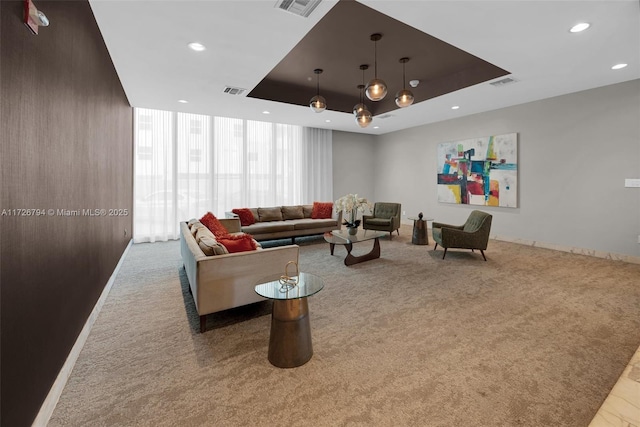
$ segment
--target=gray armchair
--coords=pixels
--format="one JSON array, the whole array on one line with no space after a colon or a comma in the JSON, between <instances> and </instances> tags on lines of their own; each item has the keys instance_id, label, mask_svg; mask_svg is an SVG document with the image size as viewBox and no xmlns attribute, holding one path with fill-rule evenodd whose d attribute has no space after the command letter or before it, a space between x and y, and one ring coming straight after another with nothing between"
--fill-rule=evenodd
<instances>
[{"instance_id":1,"label":"gray armchair","mask_svg":"<svg viewBox=\"0 0 640 427\"><path fill-rule=\"evenodd\" d=\"M382 231L389 231L391 240L392 236L392 232L396 230L399 236L401 208L401 203L381 202L375 202L372 215L363 215L363 229L368 229Z\"/></svg>"},{"instance_id":2,"label":"gray armchair","mask_svg":"<svg viewBox=\"0 0 640 427\"><path fill-rule=\"evenodd\" d=\"M487 248L492 219L492 215L478 210L472 211L465 224L459 226L433 222L432 235L435 242L434 251L437 249L438 244L444 248L443 260L445 258L448 248L474 249L479 249L485 261L487 261L483 251Z\"/></svg>"}]
</instances>

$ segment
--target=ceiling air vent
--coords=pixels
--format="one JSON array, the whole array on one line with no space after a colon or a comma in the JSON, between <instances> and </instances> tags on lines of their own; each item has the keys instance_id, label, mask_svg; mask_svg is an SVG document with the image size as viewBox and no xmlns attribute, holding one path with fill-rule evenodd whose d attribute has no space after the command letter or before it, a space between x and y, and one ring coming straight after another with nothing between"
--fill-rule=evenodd
<instances>
[{"instance_id":1,"label":"ceiling air vent","mask_svg":"<svg viewBox=\"0 0 640 427\"><path fill-rule=\"evenodd\" d=\"M233 87L226 86L223 90L223 92L232 95L239 95L243 94L246 90L241 88Z\"/></svg>"},{"instance_id":2,"label":"ceiling air vent","mask_svg":"<svg viewBox=\"0 0 640 427\"><path fill-rule=\"evenodd\" d=\"M376 116L377 119L386 119L391 117L395 117L394 116L393 114L386 113L388 114L384 114L380 116Z\"/></svg>"},{"instance_id":3,"label":"ceiling air vent","mask_svg":"<svg viewBox=\"0 0 640 427\"><path fill-rule=\"evenodd\" d=\"M275 7L282 10L301 16L305 17L309 17L309 16L321 1L322 0L277 0Z\"/></svg>"},{"instance_id":4,"label":"ceiling air vent","mask_svg":"<svg viewBox=\"0 0 640 427\"><path fill-rule=\"evenodd\" d=\"M516 83L518 80L515 79L510 77L506 77L506 78L492 82L489 84L495 87L501 87L509 84Z\"/></svg>"}]
</instances>

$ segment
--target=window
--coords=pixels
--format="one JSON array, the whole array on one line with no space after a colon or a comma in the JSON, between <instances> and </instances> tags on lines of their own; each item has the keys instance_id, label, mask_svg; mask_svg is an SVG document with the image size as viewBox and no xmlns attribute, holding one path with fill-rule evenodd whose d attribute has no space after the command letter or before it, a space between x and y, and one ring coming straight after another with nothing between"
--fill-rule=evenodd
<instances>
[{"instance_id":1,"label":"window","mask_svg":"<svg viewBox=\"0 0 640 427\"><path fill-rule=\"evenodd\" d=\"M189 158L191 162L200 162L202 157L202 151L203 150L195 148L197 149L190 149L190 151Z\"/></svg>"},{"instance_id":2,"label":"window","mask_svg":"<svg viewBox=\"0 0 640 427\"><path fill-rule=\"evenodd\" d=\"M134 242L149 242L179 238L179 222L204 215L208 210L221 217L234 208L302 204L307 204L317 200L330 200L332 196L332 162L331 131L298 126L135 108L137 127L134 131L137 156L134 166Z\"/></svg>"},{"instance_id":3,"label":"window","mask_svg":"<svg viewBox=\"0 0 640 427\"><path fill-rule=\"evenodd\" d=\"M138 160L152 160L153 148L150 146L139 146L137 151L138 155Z\"/></svg>"},{"instance_id":4,"label":"window","mask_svg":"<svg viewBox=\"0 0 640 427\"><path fill-rule=\"evenodd\" d=\"M151 131L152 129L152 116L148 114L141 114L139 117L138 122L138 126L139 130L144 131Z\"/></svg>"}]
</instances>

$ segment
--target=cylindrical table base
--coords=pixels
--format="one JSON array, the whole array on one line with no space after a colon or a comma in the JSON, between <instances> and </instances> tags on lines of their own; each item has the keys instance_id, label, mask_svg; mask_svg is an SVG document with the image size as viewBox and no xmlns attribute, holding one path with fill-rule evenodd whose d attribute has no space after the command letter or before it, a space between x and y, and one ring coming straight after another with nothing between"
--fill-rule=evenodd
<instances>
[{"instance_id":1,"label":"cylindrical table base","mask_svg":"<svg viewBox=\"0 0 640 427\"><path fill-rule=\"evenodd\" d=\"M269 363L281 368L289 368L301 366L311 359L313 353L312 346L308 305L307 298L286 300L275 300L273 306L268 356Z\"/></svg>"},{"instance_id":2,"label":"cylindrical table base","mask_svg":"<svg viewBox=\"0 0 640 427\"><path fill-rule=\"evenodd\" d=\"M429 245L428 236L428 231L426 225L427 224L425 220L414 220L413 234L412 239L412 243L416 245Z\"/></svg>"}]
</instances>

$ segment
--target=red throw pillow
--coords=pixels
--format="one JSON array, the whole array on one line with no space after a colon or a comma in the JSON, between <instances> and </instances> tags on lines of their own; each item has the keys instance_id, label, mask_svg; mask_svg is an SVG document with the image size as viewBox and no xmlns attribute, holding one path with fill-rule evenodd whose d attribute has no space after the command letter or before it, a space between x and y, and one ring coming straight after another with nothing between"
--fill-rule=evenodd
<instances>
[{"instance_id":1,"label":"red throw pillow","mask_svg":"<svg viewBox=\"0 0 640 427\"><path fill-rule=\"evenodd\" d=\"M206 213L199 221L208 228L216 237L220 237L228 235L228 231L216 217L210 212Z\"/></svg>"},{"instance_id":2,"label":"red throw pillow","mask_svg":"<svg viewBox=\"0 0 640 427\"><path fill-rule=\"evenodd\" d=\"M232 210L233 213L237 214L240 220L241 224L241 226L247 226L251 225L255 223L255 218L253 214L249 208L237 208Z\"/></svg>"},{"instance_id":3,"label":"red throw pillow","mask_svg":"<svg viewBox=\"0 0 640 427\"><path fill-rule=\"evenodd\" d=\"M333 202L314 202L311 217L313 219L328 219L332 218Z\"/></svg>"},{"instance_id":4,"label":"red throw pillow","mask_svg":"<svg viewBox=\"0 0 640 427\"><path fill-rule=\"evenodd\" d=\"M257 246L251 235L247 234L243 234L241 235L229 235L221 238L217 238L217 242L223 245L227 249L229 253L234 253L238 252L251 251L255 250Z\"/></svg>"}]
</instances>

